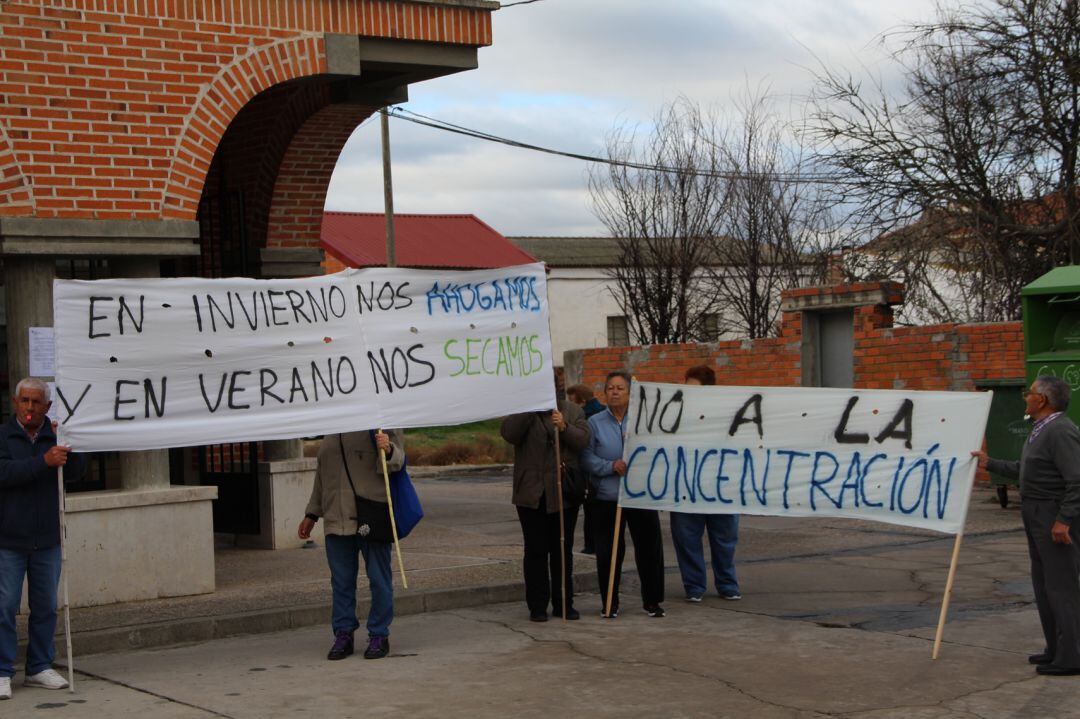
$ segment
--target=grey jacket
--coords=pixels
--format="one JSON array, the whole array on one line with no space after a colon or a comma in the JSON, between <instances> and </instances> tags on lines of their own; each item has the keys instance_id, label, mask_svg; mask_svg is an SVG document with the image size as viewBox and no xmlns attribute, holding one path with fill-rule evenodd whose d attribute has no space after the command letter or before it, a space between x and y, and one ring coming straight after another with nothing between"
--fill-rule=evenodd
<instances>
[{"instance_id":1,"label":"grey jacket","mask_svg":"<svg viewBox=\"0 0 1080 719\"><path fill-rule=\"evenodd\" d=\"M504 419L501 426L501 434L506 441L514 445L513 504L534 509L539 508L541 495L545 498L546 511L550 514L559 511L556 483L556 465L553 439L555 432L550 413L546 412L512 414ZM587 446L589 439L588 424L581 408L573 403L561 400L558 407L566 422L566 429L559 433L561 459L569 468L579 469L578 454Z\"/></svg>"},{"instance_id":2,"label":"grey jacket","mask_svg":"<svg viewBox=\"0 0 1080 719\"><path fill-rule=\"evenodd\" d=\"M324 534L345 535L355 534L357 530L355 518L356 511L355 500L342 459L342 447L347 458L349 471L357 493L367 499L386 502L386 491L378 450L367 430L342 434L325 435L320 445L314 484L305 513L325 520ZM403 436L399 430L384 430L390 437L392 451L387 458L387 467L390 472L400 469L404 461Z\"/></svg>"},{"instance_id":3,"label":"grey jacket","mask_svg":"<svg viewBox=\"0 0 1080 719\"><path fill-rule=\"evenodd\" d=\"M1080 516L1080 431L1068 416L1060 416L1042 428L1041 432L1030 442L1025 441L1019 461L989 459L988 466L989 471L1020 480L1021 499L1038 500L1050 500L1058 503L1057 521L1070 524Z\"/></svg>"}]
</instances>

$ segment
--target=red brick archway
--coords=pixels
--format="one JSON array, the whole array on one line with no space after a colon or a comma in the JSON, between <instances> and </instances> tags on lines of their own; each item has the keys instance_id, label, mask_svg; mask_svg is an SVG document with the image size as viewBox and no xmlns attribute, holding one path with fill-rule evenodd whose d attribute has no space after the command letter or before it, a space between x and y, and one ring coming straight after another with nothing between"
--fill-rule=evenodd
<instances>
[{"instance_id":1,"label":"red brick archway","mask_svg":"<svg viewBox=\"0 0 1080 719\"><path fill-rule=\"evenodd\" d=\"M436 47L447 49L474 48L491 43L491 12L498 4L481 0L233 0L227 3L175 0L7 0L0 17L0 217L30 216L43 219L127 220L194 220L218 143L243 107L263 91L297 79L359 74L359 64L371 60L366 48L374 44L400 68L404 57ZM334 37L360 40L353 69L336 67L329 43ZM402 73L400 87L441 73L428 65L424 73Z\"/></svg>"}]
</instances>

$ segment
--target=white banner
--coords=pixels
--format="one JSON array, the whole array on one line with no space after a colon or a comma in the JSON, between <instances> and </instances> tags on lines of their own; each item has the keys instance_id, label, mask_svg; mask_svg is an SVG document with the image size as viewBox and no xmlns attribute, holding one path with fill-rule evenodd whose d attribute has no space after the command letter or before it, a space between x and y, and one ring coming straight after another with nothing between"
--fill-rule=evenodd
<instances>
[{"instance_id":1,"label":"white banner","mask_svg":"<svg viewBox=\"0 0 1080 719\"><path fill-rule=\"evenodd\" d=\"M938 392L803 388L708 387L635 382L632 388L628 435L623 449L629 468L620 486L620 505L695 513L727 513L790 516L849 517L957 533L965 520L976 463L969 453L981 446L991 399L989 392Z\"/></svg>"},{"instance_id":2,"label":"white banner","mask_svg":"<svg viewBox=\"0 0 1080 719\"><path fill-rule=\"evenodd\" d=\"M484 271L448 272L376 268L303 279L277 280L176 278L54 282L57 402L63 440L81 451L135 450L252 440L290 438L381 427L413 427L461 423L519 412L551 409L555 406L544 267L536 264Z\"/></svg>"}]
</instances>

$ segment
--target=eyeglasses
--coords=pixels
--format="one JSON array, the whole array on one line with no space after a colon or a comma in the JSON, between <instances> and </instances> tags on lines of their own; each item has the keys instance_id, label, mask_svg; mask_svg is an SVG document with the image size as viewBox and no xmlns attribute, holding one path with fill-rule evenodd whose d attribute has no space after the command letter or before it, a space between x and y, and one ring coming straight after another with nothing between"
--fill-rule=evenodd
<instances>
[{"instance_id":1,"label":"eyeglasses","mask_svg":"<svg viewBox=\"0 0 1080 719\"><path fill-rule=\"evenodd\" d=\"M1026 389L1022 392L1022 395L1025 399L1032 395L1041 396L1045 399L1046 395L1043 393L1032 391L1034 390Z\"/></svg>"}]
</instances>

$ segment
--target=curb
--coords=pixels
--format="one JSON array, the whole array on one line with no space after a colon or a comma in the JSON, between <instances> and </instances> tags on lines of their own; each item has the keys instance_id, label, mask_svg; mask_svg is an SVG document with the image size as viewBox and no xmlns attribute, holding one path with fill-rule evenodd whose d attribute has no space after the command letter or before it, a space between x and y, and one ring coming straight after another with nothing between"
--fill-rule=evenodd
<instances>
[{"instance_id":1,"label":"curb","mask_svg":"<svg viewBox=\"0 0 1080 719\"><path fill-rule=\"evenodd\" d=\"M458 465L425 465L417 466L409 465L408 470L411 477L424 479L433 478L437 479L444 476L448 477L474 474L478 472L484 473L505 472L512 469L513 464L493 464L471 465L460 464Z\"/></svg>"},{"instance_id":2,"label":"curb","mask_svg":"<svg viewBox=\"0 0 1080 719\"><path fill-rule=\"evenodd\" d=\"M328 604L299 606L169 621L72 633L73 656L169 647L237 636L284 631L330 623L331 610ZM522 602L524 597L524 581L498 584L400 593L394 599L394 616L403 616L501 603ZM574 573L575 588L579 592L593 592L599 590L596 572ZM66 647L62 634L55 641L57 661L62 663L66 657ZM362 616L368 609L367 599L358 602L358 611Z\"/></svg>"}]
</instances>

